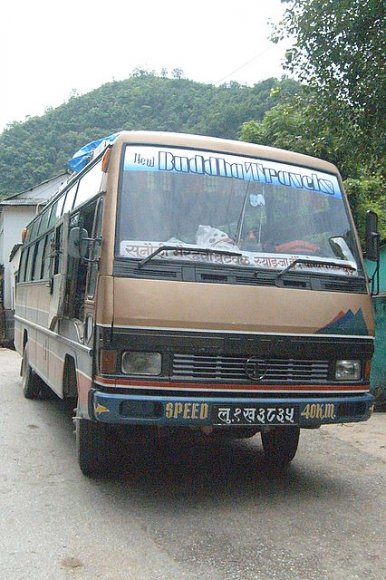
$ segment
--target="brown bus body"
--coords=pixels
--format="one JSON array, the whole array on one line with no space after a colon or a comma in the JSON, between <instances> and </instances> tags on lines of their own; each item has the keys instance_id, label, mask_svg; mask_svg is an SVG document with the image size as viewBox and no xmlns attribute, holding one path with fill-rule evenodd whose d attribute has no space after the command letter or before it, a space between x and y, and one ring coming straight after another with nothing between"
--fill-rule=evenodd
<instances>
[{"instance_id":1,"label":"brown bus body","mask_svg":"<svg viewBox=\"0 0 386 580\"><path fill-rule=\"evenodd\" d=\"M304 282L291 274L267 278L258 273L253 277L237 270L237 277L232 272L238 258L217 256L180 262L178 276L156 258L129 272L125 261L117 258L117 221L123 150L126 144L210 152L290 165L332 175L342 184L337 168L327 162L302 155L251 144L191 135L150 132L122 132L115 141L97 156L59 192L42 213L29 225L29 235L24 244L16 293L15 346L23 358L23 387L27 397L40 398L43 393L37 375L61 398L76 396L78 455L82 471L92 473L107 469L106 430L118 425L157 427L173 426L195 428L262 431L264 447L280 462L290 462L296 450L299 427L314 427L326 423L366 420L371 414L372 398L369 394L369 366L373 350L374 324L371 302L366 279L355 287L343 281ZM155 376L124 373L122 359L125 353L161 353L163 370ZM70 231L80 225L94 241L87 261L70 255ZM357 380L337 381L333 370L337 360L360 360L361 372ZM81 193L80 182L89 176L92 167L98 178L89 180L90 193ZM279 454L272 438L279 436L282 449L282 431L290 449ZM63 196L72 200L67 212L58 210ZM151 252L138 249L138 259L146 259ZM267 419L270 408L276 418L271 424ZM92 442L98 434L97 450Z\"/></svg>"}]
</instances>

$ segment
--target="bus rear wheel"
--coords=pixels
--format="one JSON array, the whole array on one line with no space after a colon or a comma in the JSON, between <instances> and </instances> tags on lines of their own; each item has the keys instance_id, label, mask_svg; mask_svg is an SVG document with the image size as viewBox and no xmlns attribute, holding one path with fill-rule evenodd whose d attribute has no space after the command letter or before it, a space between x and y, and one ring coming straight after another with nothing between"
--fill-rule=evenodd
<instances>
[{"instance_id":1,"label":"bus rear wheel","mask_svg":"<svg viewBox=\"0 0 386 580\"><path fill-rule=\"evenodd\" d=\"M261 435L264 452L265 460L270 467L278 469L284 469L292 460L295 456L297 451L300 433L300 428L296 426L287 426L283 427L275 427L268 431L262 431Z\"/></svg>"},{"instance_id":2,"label":"bus rear wheel","mask_svg":"<svg viewBox=\"0 0 386 580\"><path fill-rule=\"evenodd\" d=\"M24 397L28 399L38 399L40 395L41 389L41 380L39 376L35 373L29 363L29 352L28 341L25 345L23 354L21 371L22 377L22 386Z\"/></svg>"},{"instance_id":3,"label":"bus rear wheel","mask_svg":"<svg viewBox=\"0 0 386 580\"><path fill-rule=\"evenodd\" d=\"M76 443L78 462L82 473L87 476L101 475L106 473L113 466L114 452L114 445L115 439L109 425L104 424L85 419L76 419Z\"/></svg>"}]
</instances>

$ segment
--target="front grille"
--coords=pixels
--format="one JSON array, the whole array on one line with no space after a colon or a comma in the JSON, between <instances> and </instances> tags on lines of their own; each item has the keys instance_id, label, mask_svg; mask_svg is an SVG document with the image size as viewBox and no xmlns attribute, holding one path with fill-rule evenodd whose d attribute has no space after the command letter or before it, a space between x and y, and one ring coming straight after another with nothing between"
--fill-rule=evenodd
<instances>
[{"instance_id":1,"label":"front grille","mask_svg":"<svg viewBox=\"0 0 386 580\"><path fill-rule=\"evenodd\" d=\"M323 285L325 290L330 291L339 291L341 292L346 291L362 293L366 293L366 284L364 279L357 279L345 278L341 280L338 279L330 281L325 281Z\"/></svg>"},{"instance_id":2,"label":"front grille","mask_svg":"<svg viewBox=\"0 0 386 580\"><path fill-rule=\"evenodd\" d=\"M272 383L318 383L327 381L329 365L328 361L289 359L264 359L241 357L206 355L174 354L173 363L173 378L177 379L217 381L250 382L256 383L260 381L265 384Z\"/></svg>"}]
</instances>

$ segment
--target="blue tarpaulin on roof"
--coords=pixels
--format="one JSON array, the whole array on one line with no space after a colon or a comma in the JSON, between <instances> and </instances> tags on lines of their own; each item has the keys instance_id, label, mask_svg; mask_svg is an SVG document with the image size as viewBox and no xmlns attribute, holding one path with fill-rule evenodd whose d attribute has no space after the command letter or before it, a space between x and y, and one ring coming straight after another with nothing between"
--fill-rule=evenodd
<instances>
[{"instance_id":1,"label":"blue tarpaulin on roof","mask_svg":"<svg viewBox=\"0 0 386 580\"><path fill-rule=\"evenodd\" d=\"M113 143L120 133L119 132L103 138L91 142L85 145L74 154L72 158L68 162L68 166L70 170L77 173L81 171L89 162L93 158L93 153L101 143L106 142L106 144Z\"/></svg>"}]
</instances>

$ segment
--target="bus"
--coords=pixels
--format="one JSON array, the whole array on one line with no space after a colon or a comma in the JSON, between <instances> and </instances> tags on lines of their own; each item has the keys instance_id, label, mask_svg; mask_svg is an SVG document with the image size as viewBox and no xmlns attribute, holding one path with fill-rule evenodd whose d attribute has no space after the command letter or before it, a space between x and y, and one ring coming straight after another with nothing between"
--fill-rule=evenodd
<instances>
[{"instance_id":1,"label":"bus","mask_svg":"<svg viewBox=\"0 0 386 580\"><path fill-rule=\"evenodd\" d=\"M281 469L290 464L298 448L300 429L314 429L323 425L368 420L373 408L373 398L368 388L374 337L374 322L369 288L357 235L339 173L335 165L309 156L248 143L194 135L160 132L124 131L101 143L83 169L73 174L25 230L16 290L15 345L22 358L22 388L26 398L39 399L53 392L62 399L75 399L76 448L80 469L88 476L108 471L121 463L116 434L129 438L167 430L177 438L186 428L207 436L250 437L260 432L266 464ZM377 260L376 219L370 215L367 258Z\"/></svg>"}]
</instances>

